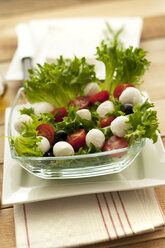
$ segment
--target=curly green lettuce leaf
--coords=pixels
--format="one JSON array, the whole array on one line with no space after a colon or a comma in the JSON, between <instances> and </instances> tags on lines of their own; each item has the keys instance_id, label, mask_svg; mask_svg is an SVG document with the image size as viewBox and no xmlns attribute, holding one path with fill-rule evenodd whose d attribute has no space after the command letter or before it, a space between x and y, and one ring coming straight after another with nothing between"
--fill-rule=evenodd
<instances>
[{"instance_id":1,"label":"curly green lettuce leaf","mask_svg":"<svg viewBox=\"0 0 165 248\"><path fill-rule=\"evenodd\" d=\"M99 117L97 113L94 111L95 112L91 112L92 118L92 120L83 119L77 114L76 113L77 109L73 106L70 106L67 111L67 116L63 118L63 121L55 124L56 125L55 129L58 130L63 130L67 132L68 133L70 133L79 129L83 129L87 132L93 128L95 128L98 121L99 121Z\"/></svg>"},{"instance_id":2,"label":"curly green lettuce leaf","mask_svg":"<svg viewBox=\"0 0 165 248\"><path fill-rule=\"evenodd\" d=\"M90 143L89 147L82 147L74 154L76 155L80 155L93 153L97 153L102 152L101 149L97 149L93 144L94 143Z\"/></svg>"},{"instance_id":3,"label":"curly green lettuce leaf","mask_svg":"<svg viewBox=\"0 0 165 248\"><path fill-rule=\"evenodd\" d=\"M30 76L30 80L26 80L24 83L24 87L26 94L26 96L31 103L41 102L46 101L53 105L55 109L56 107L66 106L69 102L77 97L77 95L82 95L84 87L90 82L98 82L100 81L96 78L96 74L94 70L94 66L87 63L85 57L79 59L75 56L73 60L68 59L64 60L62 56L57 60L57 63L52 63L50 64L46 63L42 66L43 65L38 64L38 68L34 70L29 70Z\"/></svg>"},{"instance_id":4,"label":"curly green lettuce leaf","mask_svg":"<svg viewBox=\"0 0 165 248\"><path fill-rule=\"evenodd\" d=\"M103 133L105 137L106 140L112 136L113 134L111 130L110 126L106 126L108 127L100 128L99 128Z\"/></svg>"},{"instance_id":5,"label":"curly green lettuce leaf","mask_svg":"<svg viewBox=\"0 0 165 248\"><path fill-rule=\"evenodd\" d=\"M142 75L144 75L145 71L148 70L150 63L146 58L145 58L148 53L141 48L137 48L133 49L132 45L128 48L123 50L121 54L121 60L119 65L116 69L116 73L115 77L114 84L118 85L119 83L117 82L121 82L122 84L129 83L129 82L135 85L135 86L138 85Z\"/></svg>"},{"instance_id":6,"label":"curly green lettuce leaf","mask_svg":"<svg viewBox=\"0 0 165 248\"><path fill-rule=\"evenodd\" d=\"M24 123L26 122L22 123L25 125L22 128L22 132L20 133L25 133L29 131L27 130L36 130L37 127L42 124L48 124L52 126L54 129L55 127L54 116L51 112L49 113L40 113L40 116L39 117L35 116L37 115L31 114L32 122Z\"/></svg>"},{"instance_id":7,"label":"curly green lettuce leaf","mask_svg":"<svg viewBox=\"0 0 165 248\"><path fill-rule=\"evenodd\" d=\"M112 47L113 45L113 44L117 42L118 43L118 47L121 48L123 47L123 43L122 42L119 38L121 34L122 34L124 30L124 26L123 26L117 30L113 30L109 23L108 22L104 23L106 24L106 30L104 31L105 37L105 42L106 40L107 44L111 44Z\"/></svg>"},{"instance_id":8,"label":"curly green lettuce leaf","mask_svg":"<svg viewBox=\"0 0 165 248\"><path fill-rule=\"evenodd\" d=\"M127 122L130 126L125 137L129 142L129 144L133 144L136 141L138 141L144 138L148 138L153 140L153 144L154 143L156 142L158 138L157 131L159 131L158 128L159 123L158 122L157 116L157 112L151 109L153 106L154 108L154 104L149 102L147 98L146 100L142 105L138 105L133 108L134 113L130 115L129 116L129 121Z\"/></svg>"},{"instance_id":9,"label":"curly green lettuce leaf","mask_svg":"<svg viewBox=\"0 0 165 248\"><path fill-rule=\"evenodd\" d=\"M25 131L18 136L12 138L12 142L19 157L20 156L36 156L38 157L43 156L43 152L39 149L39 144L42 138L37 137L37 132L33 129L28 128L28 126L25 122L25 127L27 128L23 130Z\"/></svg>"},{"instance_id":10,"label":"curly green lettuce leaf","mask_svg":"<svg viewBox=\"0 0 165 248\"><path fill-rule=\"evenodd\" d=\"M31 108L25 108L24 106L24 108L20 110L21 115L24 114L31 116L33 113L34 115L34 110L31 106Z\"/></svg>"},{"instance_id":11,"label":"curly green lettuce leaf","mask_svg":"<svg viewBox=\"0 0 165 248\"><path fill-rule=\"evenodd\" d=\"M105 80L101 87L102 87L102 89L110 91L110 95L113 95L113 91L118 85L126 83L130 83L136 86L141 83L140 82L141 76L145 74L143 73L149 68L150 62L145 58L147 54L148 53L141 48L137 48L133 49L132 45L131 47L125 49L121 44L120 40L119 42L119 37L113 36L108 45L104 40L101 43L100 47L97 47L96 59L104 63L105 67Z\"/></svg>"},{"instance_id":12,"label":"curly green lettuce leaf","mask_svg":"<svg viewBox=\"0 0 165 248\"><path fill-rule=\"evenodd\" d=\"M106 41L102 41L101 44L101 46L96 48L97 50L97 55L96 59L104 63L105 67L105 80L103 84L101 86L103 90L107 90L110 92L111 92L112 84L114 76L116 69L118 66L120 58L120 51L118 48L118 44L116 40L112 46L108 46L105 42Z\"/></svg>"},{"instance_id":13,"label":"curly green lettuce leaf","mask_svg":"<svg viewBox=\"0 0 165 248\"><path fill-rule=\"evenodd\" d=\"M31 118L34 120L31 122L23 122L24 126L23 126L20 134L16 137L12 137L12 142L19 157L20 156L36 156L38 157L43 156L43 152L39 149L39 144L41 140L41 138L37 137L37 133L36 129L39 125L44 124L48 124L52 126L54 129L54 116L50 113L43 113L38 117L33 114L31 114Z\"/></svg>"},{"instance_id":14,"label":"curly green lettuce leaf","mask_svg":"<svg viewBox=\"0 0 165 248\"><path fill-rule=\"evenodd\" d=\"M108 117L109 116L117 116L115 117L119 116L124 115L126 114L122 111L123 107L123 105L120 101L119 103L119 100L114 98L114 100L112 97L111 101L113 102L114 107L114 111L113 112L109 112L105 115Z\"/></svg>"}]
</instances>

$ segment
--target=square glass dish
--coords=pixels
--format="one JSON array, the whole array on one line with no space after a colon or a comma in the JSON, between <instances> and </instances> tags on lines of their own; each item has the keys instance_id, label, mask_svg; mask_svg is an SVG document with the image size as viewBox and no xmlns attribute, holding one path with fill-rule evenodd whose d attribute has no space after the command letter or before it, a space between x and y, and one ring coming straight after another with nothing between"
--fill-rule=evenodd
<instances>
[{"instance_id":1,"label":"square glass dish","mask_svg":"<svg viewBox=\"0 0 165 248\"><path fill-rule=\"evenodd\" d=\"M112 174L120 172L130 165L142 150L145 142L144 138L138 143L132 146L125 148L104 152L88 154L86 155L80 155L57 157L24 157L18 156L14 148L10 139L9 138L9 143L12 157L20 166L29 172L38 177L45 179L62 179L81 178L97 176ZM18 117L19 113L19 109L23 107L28 106L28 103L24 92L24 88L20 88L18 92L12 106L9 118L8 127L8 136L15 136L16 132L13 126L14 120ZM116 157L119 153L123 153L123 156L119 157Z\"/></svg>"}]
</instances>

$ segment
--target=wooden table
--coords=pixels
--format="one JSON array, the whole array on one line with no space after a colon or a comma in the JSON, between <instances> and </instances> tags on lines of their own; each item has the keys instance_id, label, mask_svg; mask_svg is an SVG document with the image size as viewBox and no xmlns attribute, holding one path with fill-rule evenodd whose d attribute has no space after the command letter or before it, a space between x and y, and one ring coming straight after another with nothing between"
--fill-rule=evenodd
<instances>
[{"instance_id":1,"label":"wooden table","mask_svg":"<svg viewBox=\"0 0 165 248\"><path fill-rule=\"evenodd\" d=\"M164 113L165 99L165 0L112 0L108 1L90 0L67 0L63 1L57 0L23 0L8 1L0 1L0 73L5 76L8 67L17 46L17 40L15 30L14 28L17 23L31 20L29 19L46 18L68 17L91 16L142 16L144 19L144 23L140 46L144 49L149 51L148 58L152 63L149 71L144 77L145 84L141 87L148 92L151 99L155 104L155 108L158 112L158 116L160 124L161 137L165 145L165 117ZM90 247L100 248L117 247L150 248L154 247L161 248L165 247L165 228L154 232L109 242L91 246ZM13 206L4 206L0 205L0 247L5 248L16 248L15 240ZM7 82L7 88L4 96L0 100L0 136L4 135L4 112L6 107L11 105L18 89L23 82L15 81L13 82ZM155 190L161 205L162 209L165 215L165 187L157 187ZM4 143L3 138L0 138L0 188L2 184L3 170L3 150ZM0 189L0 201L1 199L1 187Z\"/></svg>"}]
</instances>

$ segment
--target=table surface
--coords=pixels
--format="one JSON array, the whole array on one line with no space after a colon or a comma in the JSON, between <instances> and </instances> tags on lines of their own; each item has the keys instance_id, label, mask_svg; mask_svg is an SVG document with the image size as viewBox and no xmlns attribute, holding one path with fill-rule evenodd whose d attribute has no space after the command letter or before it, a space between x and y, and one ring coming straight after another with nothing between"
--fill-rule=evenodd
<instances>
[{"instance_id":1,"label":"table surface","mask_svg":"<svg viewBox=\"0 0 165 248\"><path fill-rule=\"evenodd\" d=\"M16 1L9 0L7 1L0 1L0 73L5 76L10 62L17 46L17 39L14 27L17 23L32 20L30 19L47 18L72 17L107 16L141 16L144 18L144 22L140 45L144 49L148 51L148 58L151 62L150 70L145 74L142 89L148 91L151 99L155 104L155 108L158 112L158 116L160 124L160 131L163 142L165 145L165 117L164 113L165 99L165 0L111 0L107 1L95 0L67 0L63 1L57 0L14 0ZM90 247L100 248L117 247L150 248L154 247L161 248L165 247L165 228L163 228L154 232L104 243L96 244ZM13 206L4 206L0 203L0 247L7 248L16 248L14 221ZM4 112L6 107L11 106L12 103L17 91L22 84L19 80L11 82L6 82L7 86L4 96L0 98L0 137L4 135ZM3 165L4 139L0 138L0 201L1 203L1 195L3 172ZM164 213L165 215L165 186L160 187L156 187L155 190Z\"/></svg>"}]
</instances>

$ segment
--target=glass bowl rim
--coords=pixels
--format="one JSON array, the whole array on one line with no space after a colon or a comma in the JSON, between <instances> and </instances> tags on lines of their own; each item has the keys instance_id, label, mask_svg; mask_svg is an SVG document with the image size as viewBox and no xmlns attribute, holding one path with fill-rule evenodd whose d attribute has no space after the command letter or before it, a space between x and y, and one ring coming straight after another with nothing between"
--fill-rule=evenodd
<instances>
[{"instance_id":1,"label":"glass bowl rim","mask_svg":"<svg viewBox=\"0 0 165 248\"><path fill-rule=\"evenodd\" d=\"M72 160L77 159L90 158L99 157L107 155L113 155L124 152L133 150L140 147L144 147L143 146L145 142L145 139L142 139L140 143L133 145L129 147L118 149L113 150L109 151L87 154L77 155L70 156L50 157L44 157L26 156L18 156L15 154L16 152L14 148L13 148L11 144L10 143L10 148L12 156L12 158L16 159L29 160L37 160L35 161L42 160L50 161L63 160Z\"/></svg>"}]
</instances>

